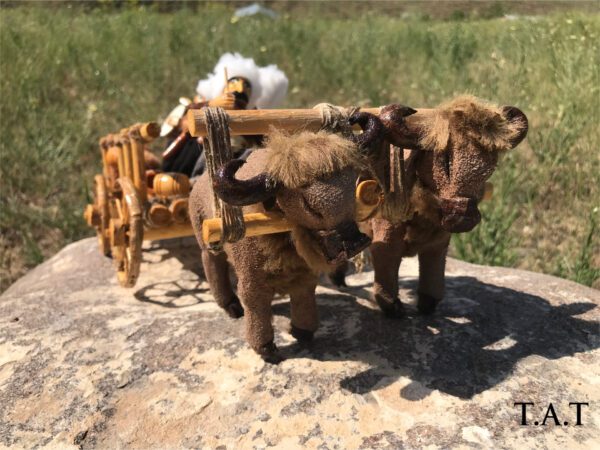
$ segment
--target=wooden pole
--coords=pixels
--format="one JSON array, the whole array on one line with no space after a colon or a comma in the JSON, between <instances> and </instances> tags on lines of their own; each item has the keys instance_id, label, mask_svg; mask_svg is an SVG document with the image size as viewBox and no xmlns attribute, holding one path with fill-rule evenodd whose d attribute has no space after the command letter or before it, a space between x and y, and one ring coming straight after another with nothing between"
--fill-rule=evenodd
<instances>
[{"instance_id":1,"label":"wooden pole","mask_svg":"<svg viewBox=\"0 0 600 450\"><path fill-rule=\"evenodd\" d=\"M131 178L140 196L140 200L143 204L147 199L146 172L144 152L144 144L152 141L160 135L160 127L158 123L154 122L139 123L127 128L121 130L124 152L124 165L126 172L126 176Z\"/></svg>"},{"instance_id":2,"label":"wooden pole","mask_svg":"<svg viewBox=\"0 0 600 450\"><path fill-rule=\"evenodd\" d=\"M130 140L126 138L122 139L122 144L124 160L125 177L129 178L133 182L134 180L132 150Z\"/></svg>"},{"instance_id":3,"label":"wooden pole","mask_svg":"<svg viewBox=\"0 0 600 450\"><path fill-rule=\"evenodd\" d=\"M117 178L126 176L125 175L125 171L124 152L124 147L122 143L118 142L116 146L116 147L118 151L118 171Z\"/></svg>"},{"instance_id":4,"label":"wooden pole","mask_svg":"<svg viewBox=\"0 0 600 450\"><path fill-rule=\"evenodd\" d=\"M293 227L281 213L266 212L264 213L253 213L244 215L244 219L246 230L246 237L290 231ZM222 228L222 218L205 219L202 224L202 238L205 243L215 242L221 240Z\"/></svg>"},{"instance_id":5,"label":"wooden pole","mask_svg":"<svg viewBox=\"0 0 600 450\"><path fill-rule=\"evenodd\" d=\"M160 125L155 122L151 122L143 124L139 127L139 133L141 137L144 142L150 142L159 137L160 135Z\"/></svg>"},{"instance_id":6,"label":"wooden pole","mask_svg":"<svg viewBox=\"0 0 600 450\"><path fill-rule=\"evenodd\" d=\"M286 232L292 229L291 223L281 213L271 212L266 212L262 213L253 213L243 215L246 229L245 237ZM357 187L355 195L355 217L357 221L361 221L365 220L373 215L383 200L381 189L375 180L364 180ZM222 218L213 218L211 219L205 219L202 224L202 239L206 244L220 240L222 233Z\"/></svg>"},{"instance_id":7,"label":"wooden pole","mask_svg":"<svg viewBox=\"0 0 600 450\"><path fill-rule=\"evenodd\" d=\"M106 137L101 138L99 142L100 149L103 169L103 173L104 177L108 177L107 160L106 155L108 147L109 147L108 142L108 136L104 136Z\"/></svg>"},{"instance_id":8,"label":"wooden pole","mask_svg":"<svg viewBox=\"0 0 600 450\"><path fill-rule=\"evenodd\" d=\"M182 237L193 236L194 232L192 227L190 223L182 224L174 223L166 227L154 228L144 228L144 234L143 239L146 241L152 241L157 240L178 238Z\"/></svg>"},{"instance_id":9,"label":"wooden pole","mask_svg":"<svg viewBox=\"0 0 600 450\"><path fill-rule=\"evenodd\" d=\"M143 144L137 139L132 136L131 141L131 145L133 169L133 182L140 196L140 201L143 205L147 199L147 186L144 156L144 151Z\"/></svg>"},{"instance_id":10,"label":"wooden pole","mask_svg":"<svg viewBox=\"0 0 600 450\"><path fill-rule=\"evenodd\" d=\"M252 213L243 215L246 228L246 237L292 231L292 225L281 213L273 212L263 212L259 213ZM364 220L373 214L382 201L381 191L377 184L374 180L367 180L360 183L357 188L355 205L356 209L356 217L358 221ZM156 228L145 228L143 239L148 241L164 239L169 239L195 235L190 223L179 224L173 223L169 225ZM213 218L204 220L202 226L202 239L206 244L221 240L222 230L222 218Z\"/></svg>"},{"instance_id":11,"label":"wooden pole","mask_svg":"<svg viewBox=\"0 0 600 450\"><path fill-rule=\"evenodd\" d=\"M226 111L229 117L230 135L257 135L268 134L270 128L274 127L292 133L303 131L318 131L322 126L322 116L320 111L315 109L283 109L279 110L232 110ZM207 132L204 111L200 109L190 109L187 114L189 130L190 134L195 137L205 137ZM366 108L362 110L379 116L380 108Z\"/></svg>"}]
</instances>

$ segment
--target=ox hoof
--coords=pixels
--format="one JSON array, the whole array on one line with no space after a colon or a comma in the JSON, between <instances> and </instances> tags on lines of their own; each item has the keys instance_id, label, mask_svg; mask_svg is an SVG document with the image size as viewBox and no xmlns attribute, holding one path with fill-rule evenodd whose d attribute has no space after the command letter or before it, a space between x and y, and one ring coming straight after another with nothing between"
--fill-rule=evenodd
<instances>
[{"instance_id":1,"label":"ox hoof","mask_svg":"<svg viewBox=\"0 0 600 450\"><path fill-rule=\"evenodd\" d=\"M244 310L241 304L239 299L235 296L230 303L226 306L224 308L227 314L232 318L236 319L242 317L244 314Z\"/></svg>"},{"instance_id":2,"label":"ox hoof","mask_svg":"<svg viewBox=\"0 0 600 450\"><path fill-rule=\"evenodd\" d=\"M335 272L330 274L329 273L328 277L332 284L333 284L338 287L347 287L347 285L345 281L345 273L341 273Z\"/></svg>"},{"instance_id":3,"label":"ox hoof","mask_svg":"<svg viewBox=\"0 0 600 450\"><path fill-rule=\"evenodd\" d=\"M427 294L423 293L418 293L418 299L417 308L419 313L425 315L431 315L435 310L441 299L437 299Z\"/></svg>"},{"instance_id":4,"label":"ox hoof","mask_svg":"<svg viewBox=\"0 0 600 450\"><path fill-rule=\"evenodd\" d=\"M273 341L271 341L258 349L257 352L261 357L264 361L270 364L278 364L285 359L280 353Z\"/></svg>"},{"instance_id":5,"label":"ox hoof","mask_svg":"<svg viewBox=\"0 0 600 450\"><path fill-rule=\"evenodd\" d=\"M337 266L333 271L328 274L328 277L332 284L338 287L347 287L345 280L346 273L348 268L348 263L344 263Z\"/></svg>"},{"instance_id":6,"label":"ox hoof","mask_svg":"<svg viewBox=\"0 0 600 450\"><path fill-rule=\"evenodd\" d=\"M385 316L391 318L398 319L406 317L406 312L403 305L398 298L395 298L393 302L391 302L382 296L378 294L374 298Z\"/></svg>"},{"instance_id":7,"label":"ox hoof","mask_svg":"<svg viewBox=\"0 0 600 450\"><path fill-rule=\"evenodd\" d=\"M311 342L314 336L314 332L296 327L292 323L290 333L300 344L305 345Z\"/></svg>"}]
</instances>

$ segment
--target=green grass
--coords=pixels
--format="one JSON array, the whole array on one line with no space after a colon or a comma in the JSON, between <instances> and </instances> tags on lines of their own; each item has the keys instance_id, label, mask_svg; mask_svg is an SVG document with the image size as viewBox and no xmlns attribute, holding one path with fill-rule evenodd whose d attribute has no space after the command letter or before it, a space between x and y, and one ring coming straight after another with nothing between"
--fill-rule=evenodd
<instances>
[{"instance_id":1,"label":"green grass","mask_svg":"<svg viewBox=\"0 0 600 450\"><path fill-rule=\"evenodd\" d=\"M160 119L175 104L179 96L192 94L197 80L209 71L224 51L238 51L257 60L260 64L277 63L291 80L287 106L306 107L325 101L340 104L376 105L397 102L419 107L432 106L463 91L524 109L531 121L527 141L506 156L492 179L496 188L493 199L482 207L483 222L474 232L453 239L453 255L482 264L507 265L554 274L598 287L600 272L599 212L600 199L599 114L599 59L600 15L572 13L509 21L500 19L443 21L419 18L386 17L367 12L353 18L337 18L308 14L284 15L279 19L250 18L234 22L227 6L206 4L196 9L163 14L143 9L94 9L84 14L80 9L25 7L0 10L0 88L1 164L0 267L2 288L66 243L91 234L80 214L88 201L93 174L99 172L100 160L97 141L100 136L135 122Z\"/></svg>"}]
</instances>

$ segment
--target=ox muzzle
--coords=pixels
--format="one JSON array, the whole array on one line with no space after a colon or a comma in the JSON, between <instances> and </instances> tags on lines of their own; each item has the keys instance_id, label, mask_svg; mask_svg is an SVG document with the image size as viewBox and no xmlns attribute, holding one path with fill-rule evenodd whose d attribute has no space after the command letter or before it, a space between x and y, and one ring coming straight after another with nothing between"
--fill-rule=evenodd
<instances>
[{"instance_id":1,"label":"ox muzzle","mask_svg":"<svg viewBox=\"0 0 600 450\"><path fill-rule=\"evenodd\" d=\"M481 215L477 206L477 199L465 197L456 197L454 198L441 198L440 203L442 214L441 226L446 231L453 233L461 233L471 231L481 220Z\"/></svg>"},{"instance_id":2,"label":"ox muzzle","mask_svg":"<svg viewBox=\"0 0 600 450\"><path fill-rule=\"evenodd\" d=\"M352 258L370 245L371 239L359 230L357 224L353 221L348 221L340 224L333 229L321 230L314 230L312 233L328 263L334 265L340 264L346 260Z\"/></svg>"}]
</instances>

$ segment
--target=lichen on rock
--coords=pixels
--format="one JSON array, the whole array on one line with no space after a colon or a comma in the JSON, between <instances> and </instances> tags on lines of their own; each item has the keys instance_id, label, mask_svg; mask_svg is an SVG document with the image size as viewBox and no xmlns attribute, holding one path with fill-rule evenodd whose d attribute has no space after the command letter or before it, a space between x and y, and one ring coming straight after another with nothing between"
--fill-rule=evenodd
<instances>
[{"instance_id":1,"label":"lichen on rock","mask_svg":"<svg viewBox=\"0 0 600 450\"><path fill-rule=\"evenodd\" d=\"M597 403L600 398L599 327L599 291L552 277L510 269L482 267L449 259L447 274L447 296L432 317L420 317L409 304L410 317L400 321L387 319L368 301L372 271L348 276L349 287L339 291L328 285L320 286L316 294L322 323L311 348L300 347L285 331L275 337L287 359L278 366L266 365L243 341L243 321L228 319L213 301L201 273L198 250L186 240L146 247L141 276L134 290L119 288L110 261L98 255L94 238L72 244L14 284L0 299L0 446L82 448L266 448L447 448L456 446L511 448L519 441L519 448L591 448L600 432L597 409L583 409L584 426L520 426L521 412L513 403L531 401L530 420L541 420L550 401L561 421L576 421L570 401ZM401 299L412 304L417 272L416 261L407 259L401 270ZM289 323L289 303L282 297L273 306L276 330L286 330Z\"/></svg>"}]
</instances>

